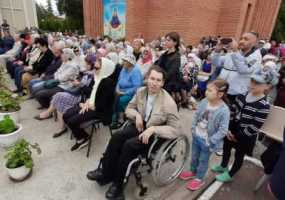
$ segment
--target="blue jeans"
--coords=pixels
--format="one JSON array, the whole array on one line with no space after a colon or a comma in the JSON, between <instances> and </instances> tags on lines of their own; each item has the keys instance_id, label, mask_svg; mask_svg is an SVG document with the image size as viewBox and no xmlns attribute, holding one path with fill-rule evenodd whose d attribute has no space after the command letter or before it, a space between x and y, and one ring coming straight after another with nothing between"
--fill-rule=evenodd
<instances>
[{"instance_id":1,"label":"blue jeans","mask_svg":"<svg viewBox=\"0 0 285 200\"><path fill-rule=\"evenodd\" d=\"M15 64L14 66L15 70L14 72L15 84L18 90L22 90L22 76L24 72L24 67L20 65Z\"/></svg>"},{"instance_id":2,"label":"blue jeans","mask_svg":"<svg viewBox=\"0 0 285 200\"><path fill-rule=\"evenodd\" d=\"M191 167L191 171L196 174L196 177L201 180L203 179L208 169L208 165L210 156L211 154L209 146L208 147L203 139L193 135L192 146L192 150Z\"/></svg>"},{"instance_id":3,"label":"blue jeans","mask_svg":"<svg viewBox=\"0 0 285 200\"><path fill-rule=\"evenodd\" d=\"M44 83L46 82L40 79L34 79L30 81L29 84L29 89L31 94L33 95L40 90L44 89Z\"/></svg>"}]
</instances>

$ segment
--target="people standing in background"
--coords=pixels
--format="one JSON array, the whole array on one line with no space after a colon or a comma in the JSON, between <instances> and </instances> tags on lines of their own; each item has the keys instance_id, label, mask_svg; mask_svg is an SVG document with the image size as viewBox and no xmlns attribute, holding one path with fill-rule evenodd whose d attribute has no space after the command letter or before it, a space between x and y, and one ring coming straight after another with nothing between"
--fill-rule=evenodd
<instances>
[{"instance_id":1,"label":"people standing in background","mask_svg":"<svg viewBox=\"0 0 285 200\"><path fill-rule=\"evenodd\" d=\"M8 24L6 19L3 19L3 23L1 24L1 28L3 32L6 31L10 32L10 25ZM0 30L0 32L1 32L1 31Z\"/></svg>"}]
</instances>

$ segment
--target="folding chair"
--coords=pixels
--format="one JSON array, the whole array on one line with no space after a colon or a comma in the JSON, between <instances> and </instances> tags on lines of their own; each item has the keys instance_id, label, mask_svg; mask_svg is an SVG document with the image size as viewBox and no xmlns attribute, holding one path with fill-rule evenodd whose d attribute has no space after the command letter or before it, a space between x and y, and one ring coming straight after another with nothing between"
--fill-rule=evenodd
<instances>
[{"instance_id":1,"label":"folding chair","mask_svg":"<svg viewBox=\"0 0 285 200\"><path fill-rule=\"evenodd\" d=\"M85 156L89 157L89 155L91 148L93 136L94 131L96 131L99 127L100 129L100 124L104 122L101 121L101 119L93 119L95 120L91 120L84 123L79 126L84 129L85 129L91 126L91 130L88 143L87 155ZM111 137L113 133L112 134L112 130L109 124L108 126Z\"/></svg>"}]
</instances>

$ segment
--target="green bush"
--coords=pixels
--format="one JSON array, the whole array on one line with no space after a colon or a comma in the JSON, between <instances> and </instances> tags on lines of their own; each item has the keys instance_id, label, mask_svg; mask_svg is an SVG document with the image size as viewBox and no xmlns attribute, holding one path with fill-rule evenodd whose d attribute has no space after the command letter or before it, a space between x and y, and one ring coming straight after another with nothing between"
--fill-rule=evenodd
<instances>
[{"instance_id":1,"label":"green bush","mask_svg":"<svg viewBox=\"0 0 285 200\"><path fill-rule=\"evenodd\" d=\"M12 93L8 91L3 89L3 91L1 88L0 95L0 112L12 112L20 110L20 98L17 96L13 96L13 94Z\"/></svg>"},{"instance_id":2,"label":"green bush","mask_svg":"<svg viewBox=\"0 0 285 200\"><path fill-rule=\"evenodd\" d=\"M53 17L50 17L43 19L40 21L39 22L39 28L44 31L53 32L58 32L73 31L78 30L80 33L81 34L83 33L83 29L82 25L79 20L69 18L63 19L61 19Z\"/></svg>"},{"instance_id":3,"label":"green bush","mask_svg":"<svg viewBox=\"0 0 285 200\"><path fill-rule=\"evenodd\" d=\"M32 153L31 148L36 149L38 154L42 153L41 152L41 150L38 144L36 143L32 145L24 139L21 139L8 149L8 151L4 157L5 158L7 159L6 166L7 168L12 169L17 168L23 166L25 166L30 169L33 167L34 163L33 164Z\"/></svg>"},{"instance_id":4,"label":"green bush","mask_svg":"<svg viewBox=\"0 0 285 200\"><path fill-rule=\"evenodd\" d=\"M13 132L17 130L17 127L13 120L11 119L9 115L5 115L3 120L0 121L0 134L8 134Z\"/></svg>"}]
</instances>

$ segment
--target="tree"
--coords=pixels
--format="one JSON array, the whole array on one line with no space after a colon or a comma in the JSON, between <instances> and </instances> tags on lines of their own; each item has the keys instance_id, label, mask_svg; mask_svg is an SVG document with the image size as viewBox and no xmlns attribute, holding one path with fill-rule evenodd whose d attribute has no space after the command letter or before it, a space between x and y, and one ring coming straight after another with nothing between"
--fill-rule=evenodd
<instances>
[{"instance_id":1,"label":"tree","mask_svg":"<svg viewBox=\"0 0 285 200\"><path fill-rule=\"evenodd\" d=\"M48 0L47 3L47 10L49 13L53 13L52 4L51 5L51 0Z\"/></svg>"},{"instance_id":2,"label":"tree","mask_svg":"<svg viewBox=\"0 0 285 200\"><path fill-rule=\"evenodd\" d=\"M274 40L280 41L285 40L285 0L282 0L282 2L277 19L275 27L272 35L272 39L276 39Z\"/></svg>"},{"instance_id":3,"label":"tree","mask_svg":"<svg viewBox=\"0 0 285 200\"><path fill-rule=\"evenodd\" d=\"M65 14L67 19L67 20L72 21L72 24L76 25L74 26L78 26L77 29L79 29L83 30L83 0L74 0L70 1L64 0L57 0L56 3L58 10L60 14Z\"/></svg>"},{"instance_id":4,"label":"tree","mask_svg":"<svg viewBox=\"0 0 285 200\"><path fill-rule=\"evenodd\" d=\"M81 14L78 11L75 15L74 12L63 12L63 10L59 10L60 14L66 14L66 18L64 19L61 18L54 15L52 11L50 9L51 4L46 8L38 4L36 4L37 15L39 20L39 28L44 31L53 31L51 32L57 31L64 32L68 30L69 31L74 31L78 30L80 34L83 33L83 17L81 18L77 16ZM64 6L64 10L67 9L71 9L78 10L78 7L73 7L72 9L70 5L66 6ZM80 2L77 0L68 1L68 5L70 2L72 6L75 6L72 1L76 1ZM65 5L65 1L61 1L62 5ZM82 8L81 11L82 13Z\"/></svg>"}]
</instances>

